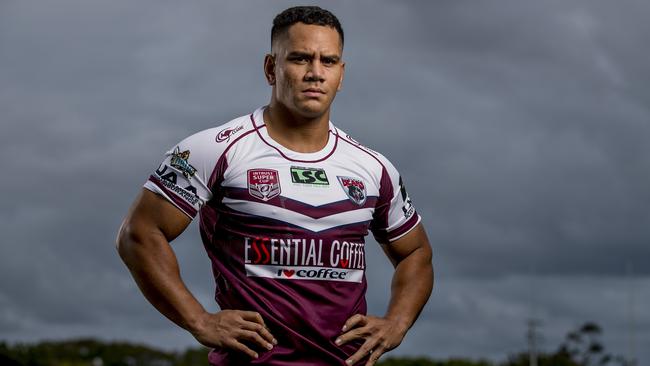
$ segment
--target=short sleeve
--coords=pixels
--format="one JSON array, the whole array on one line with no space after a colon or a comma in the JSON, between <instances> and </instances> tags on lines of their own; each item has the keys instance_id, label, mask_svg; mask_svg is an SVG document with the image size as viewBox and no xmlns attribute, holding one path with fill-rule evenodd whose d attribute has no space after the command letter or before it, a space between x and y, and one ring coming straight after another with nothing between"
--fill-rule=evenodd
<instances>
[{"instance_id":1,"label":"short sleeve","mask_svg":"<svg viewBox=\"0 0 650 366\"><path fill-rule=\"evenodd\" d=\"M209 186L211 177L214 171L220 154L215 147L214 135L204 131L188 137L166 152L163 160L144 185L145 188L158 194L166 199L191 218L194 218L203 205L213 197Z\"/></svg>"},{"instance_id":2,"label":"short sleeve","mask_svg":"<svg viewBox=\"0 0 650 366\"><path fill-rule=\"evenodd\" d=\"M392 242L400 238L406 234L416 226L420 222L421 218L416 211L408 194L402 178L397 170L389 161L384 159L382 173L380 181L379 198L373 215L373 219L370 228L376 240L380 243L387 243Z\"/></svg>"}]
</instances>

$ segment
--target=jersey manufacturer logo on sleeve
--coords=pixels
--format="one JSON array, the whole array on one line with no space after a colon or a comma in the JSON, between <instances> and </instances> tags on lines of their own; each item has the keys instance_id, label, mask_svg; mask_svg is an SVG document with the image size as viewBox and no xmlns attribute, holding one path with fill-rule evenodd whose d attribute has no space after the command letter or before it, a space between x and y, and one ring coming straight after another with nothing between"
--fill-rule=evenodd
<instances>
[{"instance_id":1,"label":"jersey manufacturer logo on sleeve","mask_svg":"<svg viewBox=\"0 0 650 366\"><path fill-rule=\"evenodd\" d=\"M268 169L250 169L247 174L248 182L248 189L250 195L263 201L267 201L281 194L281 190L279 176L278 172L276 170Z\"/></svg>"},{"instance_id":2,"label":"jersey manufacturer logo on sleeve","mask_svg":"<svg viewBox=\"0 0 650 366\"><path fill-rule=\"evenodd\" d=\"M218 132L216 139L216 142L229 142L230 138L238 132L244 129L243 125L237 127L224 129Z\"/></svg>"},{"instance_id":3,"label":"jersey manufacturer logo on sleeve","mask_svg":"<svg viewBox=\"0 0 650 366\"><path fill-rule=\"evenodd\" d=\"M293 184L294 183L316 186L328 186L329 182L324 169L318 168L312 168L298 167L292 166L290 169Z\"/></svg>"},{"instance_id":4,"label":"jersey manufacturer logo on sleeve","mask_svg":"<svg viewBox=\"0 0 650 366\"><path fill-rule=\"evenodd\" d=\"M188 160L190 156L190 152L191 151L187 150L180 152L178 145L173 152L170 163L171 166L181 171L186 178L189 178L195 175L196 170L193 166L189 164Z\"/></svg>"},{"instance_id":5,"label":"jersey manufacturer logo on sleeve","mask_svg":"<svg viewBox=\"0 0 650 366\"><path fill-rule=\"evenodd\" d=\"M366 199L366 189L365 185L362 180L354 178L338 176L338 180L349 199L353 202L361 206L365 203Z\"/></svg>"}]
</instances>

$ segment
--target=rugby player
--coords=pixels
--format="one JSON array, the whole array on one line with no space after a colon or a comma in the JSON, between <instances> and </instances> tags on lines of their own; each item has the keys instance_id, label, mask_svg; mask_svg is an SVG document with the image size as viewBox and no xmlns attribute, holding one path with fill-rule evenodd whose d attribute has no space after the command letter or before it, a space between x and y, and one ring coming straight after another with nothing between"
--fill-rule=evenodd
<instances>
[{"instance_id":1,"label":"rugby player","mask_svg":"<svg viewBox=\"0 0 650 366\"><path fill-rule=\"evenodd\" d=\"M381 355L399 345L431 294L433 282L430 244L398 171L384 156L358 143L330 121L330 106L342 84L345 67L342 56L345 35L337 18L326 10L314 6L289 8L278 15L273 22L271 52L264 58L264 72L272 93L269 104L246 115L190 136L171 148L150 176L129 211L118 233L117 250L146 298L166 317L192 334L202 344L213 349L208 356L211 365L373 365ZM212 264L216 287L215 299L222 311L208 313L181 281L177 260L169 243L181 234L199 212L202 242ZM383 316L367 315L364 238L370 230L394 266L389 307Z\"/></svg>"}]
</instances>

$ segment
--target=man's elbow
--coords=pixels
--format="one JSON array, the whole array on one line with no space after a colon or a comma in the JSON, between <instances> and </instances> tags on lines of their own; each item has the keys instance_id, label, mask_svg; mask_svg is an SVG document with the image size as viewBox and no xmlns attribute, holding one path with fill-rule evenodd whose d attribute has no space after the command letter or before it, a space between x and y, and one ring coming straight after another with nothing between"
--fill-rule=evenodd
<instances>
[{"instance_id":1,"label":"man's elbow","mask_svg":"<svg viewBox=\"0 0 650 366\"><path fill-rule=\"evenodd\" d=\"M116 238L115 243L116 249L121 259L126 263L128 263L128 259L133 255L133 251L134 247L137 243L137 236L135 231L133 227L129 221L125 220L120 227Z\"/></svg>"},{"instance_id":2,"label":"man's elbow","mask_svg":"<svg viewBox=\"0 0 650 366\"><path fill-rule=\"evenodd\" d=\"M408 256L414 258L412 262L416 262L419 267L432 267L432 249L428 241L424 241L414 250Z\"/></svg>"},{"instance_id":3,"label":"man's elbow","mask_svg":"<svg viewBox=\"0 0 650 366\"><path fill-rule=\"evenodd\" d=\"M431 286L433 286L435 276L434 273L433 262L432 249L430 245L427 241L414 252L415 257L417 258L417 265L423 273L426 273L426 277L430 279L431 283Z\"/></svg>"}]
</instances>

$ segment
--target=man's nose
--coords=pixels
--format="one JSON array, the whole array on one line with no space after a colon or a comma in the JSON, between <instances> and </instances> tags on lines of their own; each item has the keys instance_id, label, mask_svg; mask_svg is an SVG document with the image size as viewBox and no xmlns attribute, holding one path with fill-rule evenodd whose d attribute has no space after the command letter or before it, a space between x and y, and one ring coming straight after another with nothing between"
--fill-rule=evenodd
<instances>
[{"instance_id":1,"label":"man's nose","mask_svg":"<svg viewBox=\"0 0 650 366\"><path fill-rule=\"evenodd\" d=\"M305 76L306 81L315 81L324 82L324 67L318 58L309 63L309 67Z\"/></svg>"}]
</instances>

